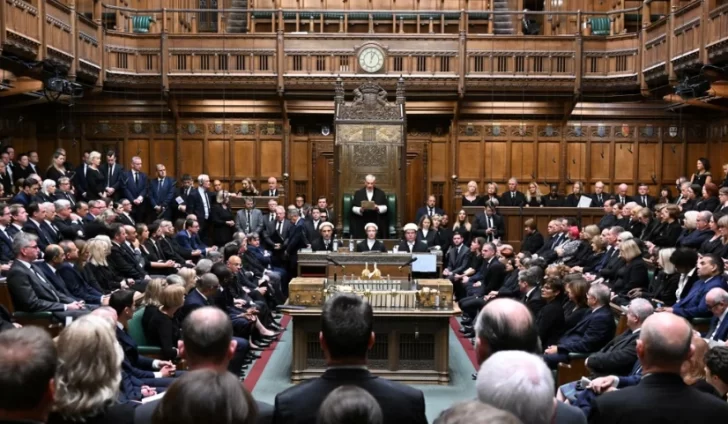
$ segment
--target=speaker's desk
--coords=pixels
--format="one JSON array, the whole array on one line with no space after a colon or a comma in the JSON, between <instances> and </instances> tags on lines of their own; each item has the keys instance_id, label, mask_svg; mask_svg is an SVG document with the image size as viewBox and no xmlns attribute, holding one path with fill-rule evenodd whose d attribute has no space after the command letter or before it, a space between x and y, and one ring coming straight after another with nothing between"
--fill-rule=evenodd
<instances>
[{"instance_id":1,"label":"speaker's desk","mask_svg":"<svg viewBox=\"0 0 728 424\"><path fill-rule=\"evenodd\" d=\"M413 258L413 254L400 252L396 253L366 252L358 253L349 251L348 247L337 252L299 252L297 265L298 269L298 275L304 277L324 277L333 278L335 272L340 281L344 275L360 277L366 266L372 272L375 265L385 280L388 275L393 279L407 278L411 270L407 267L401 267ZM442 252L438 251L431 254L436 256L436 270L438 276L442 274ZM342 265L343 267L337 266L331 260ZM414 255L422 255L421 252Z\"/></svg>"}]
</instances>

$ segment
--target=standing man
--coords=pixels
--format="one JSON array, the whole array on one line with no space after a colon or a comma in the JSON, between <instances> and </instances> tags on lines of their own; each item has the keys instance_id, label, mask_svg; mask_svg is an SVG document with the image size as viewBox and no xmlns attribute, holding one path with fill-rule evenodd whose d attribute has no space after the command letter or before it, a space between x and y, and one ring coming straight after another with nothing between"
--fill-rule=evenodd
<instances>
[{"instance_id":1,"label":"standing man","mask_svg":"<svg viewBox=\"0 0 728 424\"><path fill-rule=\"evenodd\" d=\"M187 214L193 213L198 219L200 226L200 237L203 242L207 240L207 225L210 217L211 207L213 203L211 194L209 190L211 184L209 176L205 174L198 175L198 187L190 192L189 199L194 205L193 209L187 208Z\"/></svg>"},{"instance_id":2,"label":"standing man","mask_svg":"<svg viewBox=\"0 0 728 424\"><path fill-rule=\"evenodd\" d=\"M142 161L140 157L134 156L131 161L131 170L125 173L125 180L123 185L124 197L128 199L132 205L132 210L131 214L134 220L141 223L144 219L146 206L145 198L147 197L147 175L141 171L142 165Z\"/></svg>"},{"instance_id":3,"label":"standing man","mask_svg":"<svg viewBox=\"0 0 728 424\"><path fill-rule=\"evenodd\" d=\"M176 202L174 202L176 181L166 175L166 166L163 164L156 164L157 178L151 180L150 184L149 201L154 213L155 219L159 219L172 220L172 212L175 208Z\"/></svg>"},{"instance_id":4,"label":"standing man","mask_svg":"<svg viewBox=\"0 0 728 424\"><path fill-rule=\"evenodd\" d=\"M261 192L261 196L279 197L279 192L277 184L277 179L274 177L269 177L268 180L268 189L262 193Z\"/></svg>"},{"instance_id":5,"label":"standing man","mask_svg":"<svg viewBox=\"0 0 728 424\"><path fill-rule=\"evenodd\" d=\"M289 273L294 279L297 275L297 256L300 249L307 247L307 243L303 221L298 210L296 209L290 209L288 212L288 217L292 225L290 230L288 243L286 246L285 255L287 256L289 265ZM288 293L287 292L283 294L287 297Z\"/></svg>"},{"instance_id":6,"label":"standing man","mask_svg":"<svg viewBox=\"0 0 728 424\"><path fill-rule=\"evenodd\" d=\"M182 185L177 192L177 194L174 200L175 211L176 211L175 219L184 218L190 213L194 212L196 206L194 202L195 198L191 195L194 190L193 179L189 174L183 174L181 179Z\"/></svg>"},{"instance_id":7,"label":"standing man","mask_svg":"<svg viewBox=\"0 0 728 424\"><path fill-rule=\"evenodd\" d=\"M376 224L378 228L378 239L387 239L388 226L386 196L383 191L375 187L376 179L372 174L365 176L365 187L357 191L354 196L352 208L352 222L351 231L354 238L366 239L366 233L363 225L371 222ZM371 202L366 207L362 207L362 202Z\"/></svg>"},{"instance_id":8,"label":"standing man","mask_svg":"<svg viewBox=\"0 0 728 424\"><path fill-rule=\"evenodd\" d=\"M430 195L427 200L426 205L422 207L417 210L416 215L415 222L419 223L421 218L424 216L428 216L431 218L435 215L440 215L441 217L444 213L444 210L440 208L436 207L436 198L434 195Z\"/></svg>"},{"instance_id":9,"label":"standing man","mask_svg":"<svg viewBox=\"0 0 728 424\"><path fill-rule=\"evenodd\" d=\"M88 161L90 154L90 150L86 150L83 152L82 163L75 169L74 180L74 184L76 188L76 196L79 201L88 199L87 194L88 185L87 183Z\"/></svg>"},{"instance_id":10,"label":"standing man","mask_svg":"<svg viewBox=\"0 0 728 424\"><path fill-rule=\"evenodd\" d=\"M117 158L115 153L113 150L109 150L106 155L106 163L100 166L99 170L104 178L106 188L105 191L108 197L115 200L119 198L121 194L120 191L123 187L122 179L123 171L123 167L117 164Z\"/></svg>"},{"instance_id":11,"label":"standing man","mask_svg":"<svg viewBox=\"0 0 728 424\"><path fill-rule=\"evenodd\" d=\"M263 229L264 219L261 211L254 206L254 200L250 197L244 197L243 199L245 207L237 212L235 221L237 229L247 235L254 232L257 233L261 233Z\"/></svg>"}]
</instances>

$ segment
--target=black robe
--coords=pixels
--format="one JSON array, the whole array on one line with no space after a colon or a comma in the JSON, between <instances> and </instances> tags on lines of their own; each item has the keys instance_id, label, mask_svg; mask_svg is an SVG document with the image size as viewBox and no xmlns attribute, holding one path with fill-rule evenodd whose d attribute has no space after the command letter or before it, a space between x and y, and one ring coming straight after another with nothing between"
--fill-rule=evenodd
<instances>
[{"instance_id":1,"label":"black robe","mask_svg":"<svg viewBox=\"0 0 728 424\"><path fill-rule=\"evenodd\" d=\"M378 210L362 210L362 216L357 215L351 210L351 232L354 238L361 239L366 238L366 233L363 227L368 223L374 223L378 226L377 239L386 239L388 235L388 220L387 213L381 215ZM378 205L387 205L386 195L382 190L375 187L373 192L372 201ZM357 206L361 206L361 202L368 200L365 187L355 192L352 207Z\"/></svg>"}]
</instances>

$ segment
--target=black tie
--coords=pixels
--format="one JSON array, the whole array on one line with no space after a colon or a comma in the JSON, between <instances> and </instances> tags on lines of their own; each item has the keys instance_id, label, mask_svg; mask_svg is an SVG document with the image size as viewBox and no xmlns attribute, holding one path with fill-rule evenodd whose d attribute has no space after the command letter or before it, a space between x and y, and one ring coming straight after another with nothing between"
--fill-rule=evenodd
<instances>
[{"instance_id":1,"label":"black tie","mask_svg":"<svg viewBox=\"0 0 728 424\"><path fill-rule=\"evenodd\" d=\"M646 208L647 205L646 196L643 196L643 204Z\"/></svg>"},{"instance_id":2,"label":"black tie","mask_svg":"<svg viewBox=\"0 0 728 424\"><path fill-rule=\"evenodd\" d=\"M154 240L152 240L152 243L155 250L160 260L164 260L164 256L158 246Z\"/></svg>"},{"instance_id":3,"label":"black tie","mask_svg":"<svg viewBox=\"0 0 728 424\"><path fill-rule=\"evenodd\" d=\"M248 209L246 212L247 216L246 225L246 232L250 232L251 222L250 212Z\"/></svg>"},{"instance_id":4,"label":"black tie","mask_svg":"<svg viewBox=\"0 0 728 424\"><path fill-rule=\"evenodd\" d=\"M278 221L276 225L276 231L280 234L282 235L282 222Z\"/></svg>"},{"instance_id":5,"label":"black tie","mask_svg":"<svg viewBox=\"0 0 728 424\"><path fill-rule=\"evenodd\" d=\"M111 184L111 180L113 172L113 165L109 167L109 173L108 178L109 184Z\"/></svg>"},{"instance_id":6,"label":"black tie","mask_svg":"<svg viewBox=\"0 0 728 424\"><path fill-rule=\"evenodd\" d=\"M515 197L515 193L513 192L511 192L511 198L513 199Z\"/></svg>"},{"instance_id":7,"label":"black tie","mask_svg":"<svg viewBox=\"0 0 728 424\"><path fill-rule=\"evenodd\" d=\"M271 221L271 223L274 219L274 215L275 214L271 213L269 215L269 221Z\"/></svg>"},{"instance_id":8,"label":"black tie","mask_svg":"<svg viewBox=\"0 0 728 424\"><path fill-rule=\"evenodd\" d=\"M164 180L163 179L159 179L158 190L158 194L160 194L163 187Z\"/></svg>"},{"instance_id":9,"label":"black tie","mask_svg":"<svg viewBox=\"0 0 728 424\"><path fill-rule=\"evenodd\" d=\"M600 194L598 197L598 202L601 203L602 203L602 197Z\"/></svg>"},{"instance_id":10,"label":"black tie","mask_svg":"<svg viewBox=\"0 0 728 424\"><path fill-rule=\"evenodd\" d=\"M429 216L432 216L433 214L433 209L431 208L429 208Z\"/></svg>"},{"instance_id":11,"label":"black tie","mask_svg":"<svg viewBox=\"0 0 728 424\"><path fill-rule=\"evenodd\" d=\"M323 242L325 243L325 250L328 250L329 246L329 242L327 241Z\"/></svg>"}]
</instances>

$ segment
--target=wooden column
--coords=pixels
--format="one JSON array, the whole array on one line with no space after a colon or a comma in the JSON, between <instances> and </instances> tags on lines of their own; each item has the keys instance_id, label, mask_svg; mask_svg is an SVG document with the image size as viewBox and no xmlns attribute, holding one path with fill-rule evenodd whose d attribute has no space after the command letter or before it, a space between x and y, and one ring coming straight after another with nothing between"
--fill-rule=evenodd
<instances>
[{"instance_id":1,"label":"wooden column","mask_svg":"<svg viewBox=\"0 0 728 424\"><path fill-rule=\"evenodd\" d=\"M160 56L160 68L162 87L163 92L169 92L169 82L170 58L168 38L168 32L167 9L165 8L162 12L162 24L160 40L161 49ZM178 162L176 169L180 170ZM175 130L177 127L177 122L175 122Z\"/></svg>"},{"instance_id":2,"label":"wooden column","mask_svg":"<svg viewBox=\"0 0 728 424\"><path fill-rule=\"evenodd\" d=\"M70 54L72 57L71 65L69 70L68 79L73 82L76 78L77 70L79 66L78 49L78 41L79 37L78 30L78 18L76 12L76 5L75 0L69 0L68 6L70 11L70 24L71 28L70 33L71 40L70 47ZM45 23L45 16L41 14L41 21Z\"/></svg>"}]
</instances>

